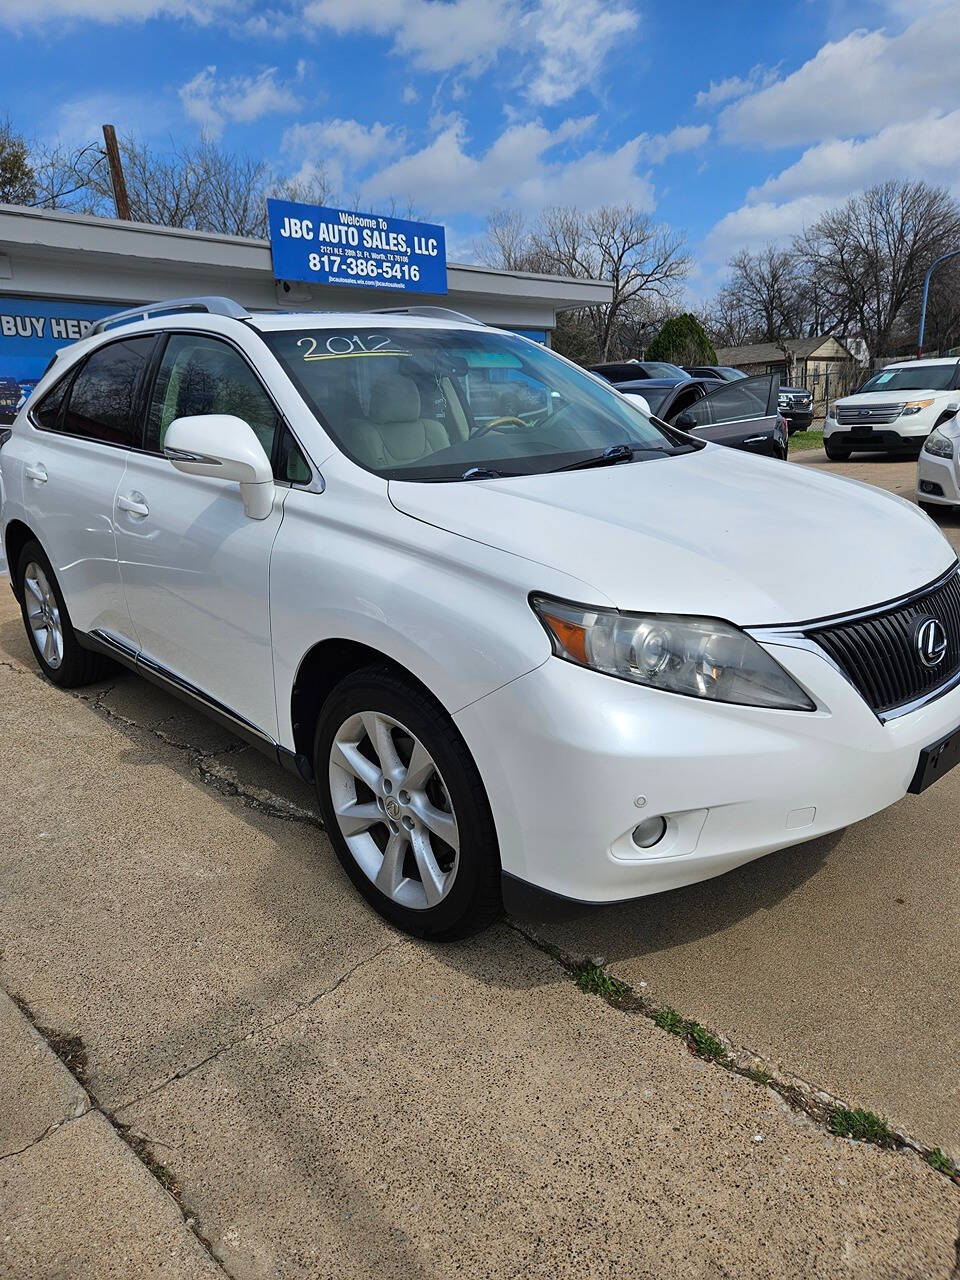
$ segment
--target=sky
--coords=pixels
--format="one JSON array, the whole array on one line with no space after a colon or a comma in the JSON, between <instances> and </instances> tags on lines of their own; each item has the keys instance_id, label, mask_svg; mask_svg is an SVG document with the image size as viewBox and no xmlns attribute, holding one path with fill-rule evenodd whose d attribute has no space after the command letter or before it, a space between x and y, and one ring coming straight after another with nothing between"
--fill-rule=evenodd
<instances>
[{"instance_id":1,"label":"sky","mask_svg":"<svg viewBox=\"0 0 960 1280\"><path fill-rule=\"evenodd\" d=\"M762 0L686 0L217 0L0 0L0 47L5 51L1 108L27 137L76 143L96 138L104 121L160 147L207 138L267 160L281 173L308 178L322 164L345 208L382 208L393 199L446 226L450 261L469 261L487 209L519 208L532 217L542 206L632 203L684 233L694 260L691 297L713 291L732 252L790 236L850 193L887 177L922 178L960 191L960 0Z\"/></svg>"}]
</instances>

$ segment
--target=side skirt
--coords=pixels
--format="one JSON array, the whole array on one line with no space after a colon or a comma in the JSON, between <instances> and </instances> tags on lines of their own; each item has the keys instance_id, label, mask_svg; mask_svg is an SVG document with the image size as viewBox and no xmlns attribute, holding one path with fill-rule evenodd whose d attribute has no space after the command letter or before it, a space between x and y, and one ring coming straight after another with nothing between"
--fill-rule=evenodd
<instances>
[{"instance_id":1,"label":"side skirt","mask_svg":"<svg viewBox=\"0 0 960 1280\"><path fill-rule=\"evenodd\" d=\"M96 630L89 633L75 632L78 642L85 648L102 653L202 712L215 722L257 748L288 771L308 782L313 781L313 770L306 757L285 748L241 715L174 673L145 657L123 641L103 631Z\"/></svg>"}]
</instances>

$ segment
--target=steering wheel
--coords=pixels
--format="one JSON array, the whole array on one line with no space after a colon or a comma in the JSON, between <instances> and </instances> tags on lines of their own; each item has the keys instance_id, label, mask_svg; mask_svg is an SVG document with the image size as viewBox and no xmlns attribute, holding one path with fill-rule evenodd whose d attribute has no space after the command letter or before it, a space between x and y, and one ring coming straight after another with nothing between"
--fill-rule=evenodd
<instances>
[{"instance_id":1,"label":"steering wheel","mask_svg":"<svg viewBox=\"0 0 960 1280\"><path fill-rule=\"evenodd\" d=\"M511 424L515 427L526 429L530 424L519 418L510 415L506 415L492 420L480 427L471 435L470 439L477 439L494 430L502 430L507 424Z\"/></svg>"}]
</instances>

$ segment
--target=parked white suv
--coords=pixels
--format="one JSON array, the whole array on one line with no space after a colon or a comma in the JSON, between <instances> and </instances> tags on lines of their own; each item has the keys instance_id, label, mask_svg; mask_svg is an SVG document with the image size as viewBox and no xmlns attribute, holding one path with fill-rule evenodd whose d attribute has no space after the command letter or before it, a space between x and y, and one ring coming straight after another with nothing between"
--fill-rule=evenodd
<instances>
[{"instance_id":1,"label":"parked white suv","mask_svg":"<svg viewBox=\"0 0 960 1280\"><path fill-rule=\"evenodd\" d=\"M683 885L860 819L938 778L960 753L960 586L953 550L918 508L880 491L697 441L649 419L601 380L521 337L437 314L248 314L229 301L204 298L115 318L60 355L14 423L1 451L3 537L28 636L44 675L67 688L97 679L116 660L200 706L316 784L330 839L353 884L389 919L424 936L451 937L483 924L499 909L501 872L574 899L609 902ZM851 554L812 559L793 535L798 526L828 528Z\"/></svg>"},{"instance_id":2,"label":"parked white suv","mask_svg":"<svg viewBox=\"0 0 960 1280\"><path fill-rule=\"evenodd\" d=\"M928 434L955 412L950 406L960 400L960 359L951 358L907 361L888 365L868 379L855 394L838 399L829 406L824 425L824 446L829 459L848 460L853 452L905 453L916 458Z\"/></svg>"}]
</instances>

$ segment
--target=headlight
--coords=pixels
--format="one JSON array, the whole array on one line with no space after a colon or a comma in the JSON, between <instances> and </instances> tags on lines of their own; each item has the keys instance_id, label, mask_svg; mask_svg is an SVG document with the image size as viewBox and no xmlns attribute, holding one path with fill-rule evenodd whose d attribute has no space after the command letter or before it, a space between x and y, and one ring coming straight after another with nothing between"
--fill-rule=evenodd
<instances>
[{"instance_id":1,"label":"headlight","mask_svg":"<svg viewBox=\"0 0 960 1280\"><path fill-rule=\"evenodd\" d=\"M954 445L952 440L937 428L928 437L923 446L923 451L939 457L950 458L954 457Z\"/></svg>"},{"instance_id":2,"label":"headlight","mask_svg":"<svg viewBox=\"0 0 960 1280\"><path fill-rule=\"evenodd\" d=\"M747 634L720 620L662 615L643 615L588 608L536 595L530 602L549 635L555 655L579 665L657 689L726 703L809 711L816 707L790 675Z\"/></svg>"},{"instance_id":3,"label":"headlight","mask_svg":"<svg viewBox=\"0 0 960 1280\"><path fill-rule=\"evenodd\" d=\"M907 402L902 412L901 416L908 416L916 414L935 403L933 399L927 399L917 401Z\"/></svg>"}]
</instances>

